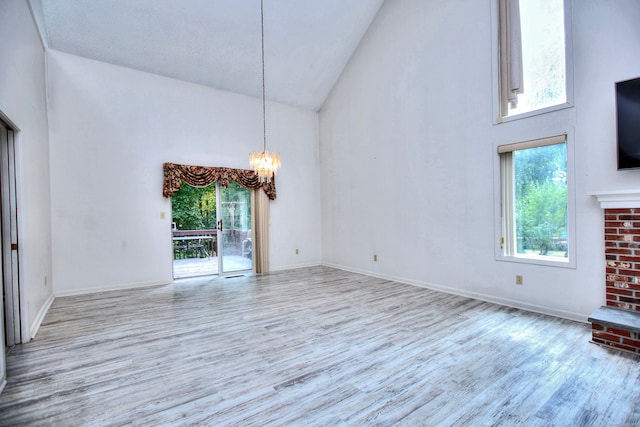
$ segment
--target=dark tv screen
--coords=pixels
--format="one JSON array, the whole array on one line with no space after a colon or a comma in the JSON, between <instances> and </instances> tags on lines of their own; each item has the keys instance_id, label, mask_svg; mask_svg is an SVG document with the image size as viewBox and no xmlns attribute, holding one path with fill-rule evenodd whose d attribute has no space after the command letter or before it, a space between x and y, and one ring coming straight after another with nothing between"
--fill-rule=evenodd
<instances>
[{"instance_id":1,"label":"dark tv screen","mask_svg":"<svg viewBox=\"0 0 640 427\"><path fill-rule=\"evenodd\" d=\"M629 80L616 83L617 123L618 170L640 168L640 78L635 79Z\"/></svg>"}]
</instances>

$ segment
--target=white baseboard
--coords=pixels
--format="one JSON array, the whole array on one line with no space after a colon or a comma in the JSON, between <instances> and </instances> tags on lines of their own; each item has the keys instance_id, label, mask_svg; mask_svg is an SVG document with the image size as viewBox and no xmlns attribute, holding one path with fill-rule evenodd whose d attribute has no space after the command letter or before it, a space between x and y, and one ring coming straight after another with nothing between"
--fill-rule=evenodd
<instances>
[{"instance_id":1,"label":"white baseboard","mask_svg":"<svg viewBox=\"0 0 640 427\"><path fill-rule=\"evenodd\" d=\"M584 323L588 323L588 314L579 313L547 307L485 294L453 288L446 286L423 282L405 278L391 276L353 268L334 263L324 262L322 265L333 268L383 279L411 285L442 292L483 301L505 306L566 319Z\"/></svg>"},{"instance_id":2,"label":"white baseboard","mask_svg":"<svg viewBox=\"0 0 640 427\"><path fill-rule=\"evenodd\" d=\"M52 293L47 300L43 305L39 311L32 325L30 325L29 332L29 340L34 339L48 311L56 298ZM22 342L27 342L26 340Z\"/></svg>"},{"instance_id":3,"label":"white baseboard","mask_svg":"<svg viewBox=\"0 0 640 427\"><path fill-rule=\"evenodd\" d=\"M121 284L87 288L83 288L70 290L54 291L55 297L61 297L87 294L103 292L141 288L165 285L172 283L172 280L168 281L156 281Z\"/></svg>"}]
</instances>

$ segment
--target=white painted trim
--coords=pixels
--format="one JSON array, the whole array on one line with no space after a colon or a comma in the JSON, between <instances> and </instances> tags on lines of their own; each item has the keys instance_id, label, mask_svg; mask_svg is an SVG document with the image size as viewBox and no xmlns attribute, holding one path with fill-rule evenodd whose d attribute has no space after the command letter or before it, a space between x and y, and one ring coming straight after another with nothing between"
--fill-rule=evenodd
<instances>
[{"instance_id":1,"label":"white painted trim","mask_svg":"<svg viewBox=\"0 0 640 427\"><path fill-rule=\"evenodd\" d=\"M525 119L565 109L572 108L575 106L574 94L574 68L573 23L572 0L563 0L565 36L565 79L566 101L563 103L523 113L502 117L500 115L499 76L499 47L498 43L499 23L498 15L499 11L498 0L491 0L491 17L492 77L492 89L493 125L498 125L516 120Z\"/></svg>"},{"instance_id":2,"label":"white painted trim","mask_svg":"<svg viewBox=\"0 0 640 427\"><path fill-rule=\"evenodd\" d=\"M89 294L94 293L140 288L160 286L166 285L172 283L173 279L169 281L159 281L143 282L124 284L119 284L107 286L85 288L63 291L54 291L54 297L60 297Z\"/></svg>"},{"instance_id":3,"label":"white painted trim","mask_svg":"<svg viewBox=\"0 0 640 427\"><path fill-rule=\"evenodd\" d=\"M54 295L52 293L39 311L33 323L29 329L29 340L34 339L48 311L53 303L55 299ZM23 343L28 342L23 339Z\"/></svg>"},{"instance_id":4,"label":"white painted trim","mask_svg":"<svg viewBox=\"0 0 640 427\"><path fill-rule=\"evenodd\" d=\"M497 261L511 262L552 267L576 269L577 265L576 220L576 192L575 187L576 183L575 168L575 128L572 126L564 128L552 128L548 130L539 130L523 136L527 136L526 140L542 139L551 135L566 135L567 165L567 206L568 210L567 239L569 258L555 260L551 257L540 258L523 256L504 255L500 240L503 234L502 225L502 183L500 159L500 155L495 153L493 162L494 172L494 255ZM495 141L493 145L493 152L497 153L498 147L508 143Z\"/></svg>"},{"instance_id":5,"label":"white painted trim","mask_svg":"<svg viewBox=\"0 0 640 427\"><path fill-rule=\"evenodd\" d=\"M319 261L317 262L313 262L309 263L292 265L286 266L279 266L272 268L270 268L270 272L289 270L296 269L314 267L325 265L321 262Z\"/></svg>"},{"instance_id":6,"label":"white painted trim","mask_svg":"<svg viewBox=\"0 0 640 427\"><path fill-rule=\"evenodd\" d=\"M546 107L539 109L504 117L494 119L494 125L498 125L518 120L531 118L537 116L575 107L572 103L564 102L566 103L557 104L552 106Z\"/></svg>"},{"instance_id":7,"label":"white painted trim","mask_svg":"<svg viewBox=\"0 0 640 427\"><path fill-rule=\"evenodd\" d=\"M363 270L355 269L337 264L324 262L323 265L329 267L382 279L388 280L451 294L483 301L500 305L524 310L541 314L567 319L584 323L588 323L589 314L578 313L541 306L520 301L497 297L476 292L457 289L446 286L381 274Z\"/></svg>"},{"instance_id":8,"label":"white painted trim","mask_svg":"<svg viewBox=\"0 0 640 427\"><path fill-rule=\"evenodd\" d=\"M633 190L596 191L591 193L588 195L595 197L600 204L602 209L619 208L640 208L640 189Z\"/></svg>"},{"instance_id":9,"label":"white painted trim","mask_svg":"<svg viewBox=\"0 0 640 427\"><path fill-rule=\"evenodd\" d=\"M0 394L1 394L5 387L7 383L6 379L3 379L1 383L0 384Z\"/></svg>"}]
</instances>

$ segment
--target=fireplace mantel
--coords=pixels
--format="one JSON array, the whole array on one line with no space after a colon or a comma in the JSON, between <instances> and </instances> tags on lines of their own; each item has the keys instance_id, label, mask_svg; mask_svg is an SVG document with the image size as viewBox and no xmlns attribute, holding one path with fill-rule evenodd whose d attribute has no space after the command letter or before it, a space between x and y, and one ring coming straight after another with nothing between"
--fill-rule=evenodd
<instances>
[{"instance_id":1,"label":"fireplace mantel","mask_svg":"<svg viewBox=\"0 0 640 427\"><path fill-rule=\"evenodd\" d=\"M636 189L634 190L599 191L592 192L590 195L596 197L597 201L599 202L602 209L631 208L640 208L640 189Z\"/></svg>"}]
</instances>

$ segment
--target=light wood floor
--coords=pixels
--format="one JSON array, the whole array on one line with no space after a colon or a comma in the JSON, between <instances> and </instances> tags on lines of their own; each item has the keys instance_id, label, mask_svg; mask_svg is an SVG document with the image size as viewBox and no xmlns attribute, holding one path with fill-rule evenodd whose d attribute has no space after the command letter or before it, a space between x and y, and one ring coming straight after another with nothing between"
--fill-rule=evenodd
<instances>
[{"instance_id":1,"label":"light wood floor","mask_svg":"<svg viewBox=\"0 0 640 427\"><path fill-rule=\"evenodd\" d=\"M317 267L276 273L259 277L192 279L160 287L56 299L34 341L16 348L8 357L9 383L0 398L0 425L123 425L146 426L175 425L440 425L640 426L640 357L613 352L589 343L590 325L577 323L337 270Z\"/></svg>"}]
</instances>

